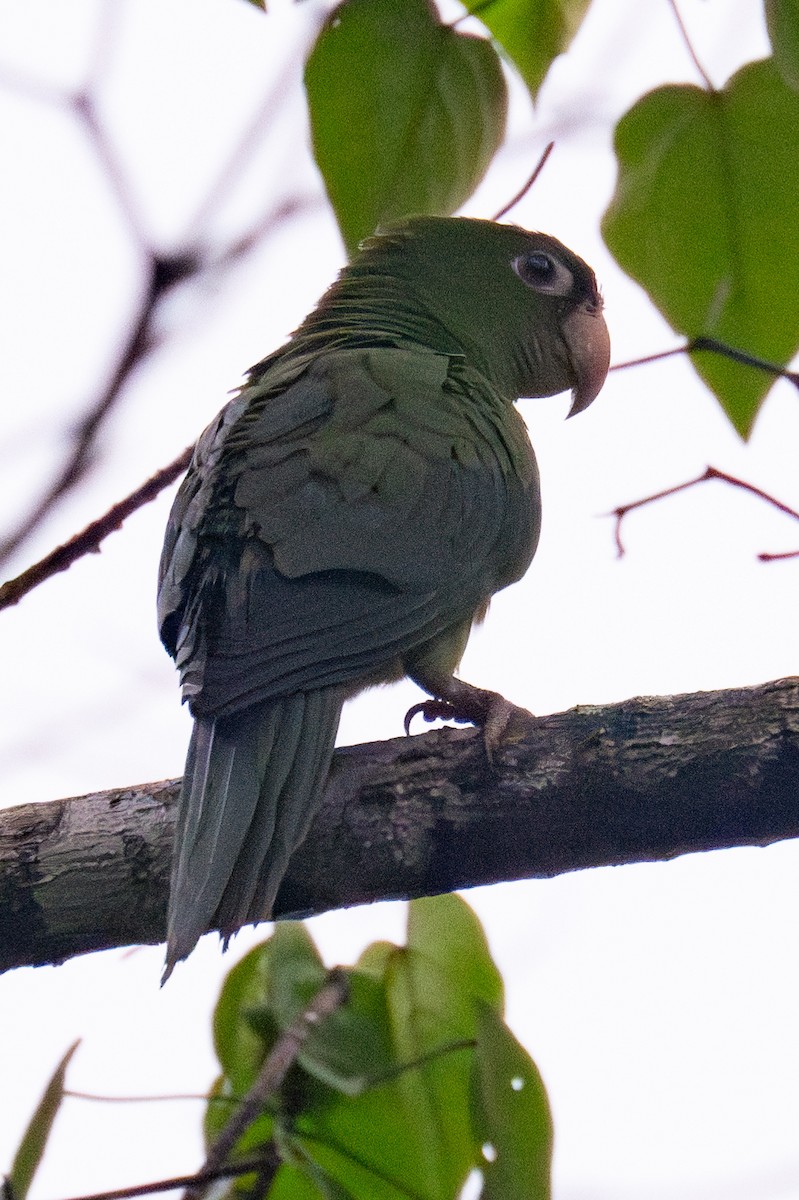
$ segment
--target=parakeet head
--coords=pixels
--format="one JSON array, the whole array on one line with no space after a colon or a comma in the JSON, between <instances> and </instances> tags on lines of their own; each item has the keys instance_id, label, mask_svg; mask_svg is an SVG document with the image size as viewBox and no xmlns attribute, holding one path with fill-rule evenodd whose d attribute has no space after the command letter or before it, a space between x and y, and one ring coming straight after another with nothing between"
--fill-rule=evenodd
<instances>
[{"instance_id":1,"label":"parakeet head","mask_svg":"<svg viewBox=\"0 0 799 1200\"><path fill-rule=\"evenodd\" d=\"M500 390L511 397L551 395L572 388L571 415L584 410L598 394L607 374L610 350L608 333L602 314L603 304L592 269L554 237L483 219L415 217L366 241L347 271L353 275L388 277L402 283L402 293L410 292L421 310L428 312Z\"/></svg>"}]
</instances>

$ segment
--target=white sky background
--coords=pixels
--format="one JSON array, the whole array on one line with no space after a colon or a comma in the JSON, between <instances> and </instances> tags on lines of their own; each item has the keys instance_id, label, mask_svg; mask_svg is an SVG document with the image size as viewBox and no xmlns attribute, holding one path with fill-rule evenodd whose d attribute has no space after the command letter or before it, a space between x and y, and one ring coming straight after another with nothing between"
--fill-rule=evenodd
<instances>
[{"instance_id":1,"label":"white sky background","mask_svg":"<svg viewBox=\"0 0 799 1200\"><path fill-rule=\"evenodd\" d=\"M690 856L669 864L607 869L471 892L508 985L508 1018L544 1073L556 1115L556 1200L775 1199L799 1197L799 851L788 843L769 848ZM745 447L685 362L676 360L613 375L591 410L565 425L566 397L523 403L542 471L544 527L540 551L525 581L496 599L463 662L462 675L540 713L634 696L746 685L797 672L795 602L799 564L759 565L755 554L799 545L799 528L743 495L713 483L628 518L625 560L615 560L612 521L598 518L615 506L698 474L710 462L795 503L799 408L794 388L776 385ZM198 207L274 77L287 81L262 145L210 230L222 245L283 199L300 198L304 209L239 266L176 294L164 316L164 344L140 369L101 436L96 470L25 548L18 570L87 523L192 442L248 366L282 341L320 294L342 261L342 248L303 140L299 73L281 75L290 45L298 54L320 9L276 3L269 20L235 0L117 0L118 22L107 51L100 113L127 180L126 193L150 239L167 251L192 241ZM0 194L0 513L9 526L53 475L71 425L95 398L134 312L143 269L128 227L85 135L66 109L30 96L14 79L67 87L82 81L97 31L98 3L0 3L0 137L6 169ZM14 805L181 774L189 727L174 673L154 630L154 579L172 491L133 517L104 547L0 615L2 805ZM210 937L160 992L161 950L116 951L0 977L0 1170L7 1166L45 1081L72 1039L84 1038L68 1077L72 1088L115 1094L206 1091L214 1073L208 1017L224 974L264 931L242 933L225 959ZM514 220L556 234L590 261L602 281L616 362L677 343L640 291L616 270L597 229L615 181L610 137L614 121L643 90L665 81L697 81L666 0L597 0L584 29L543 90L535 119L517 84L508 144L467 212L489 216L514 193L551 136L557 151ZM34 1189L33 1200L51 1200L178 1174L199 1164L199 1103L106 1107L68 1101ZM718 85L744 61L768 52L758 7L749 0L684 0L682 8L700 56ZM401 938L404 908L396 903L329 915L311 922L328 962L349 961L374 937ZM416 690L400 684L356 699L344 713L342 743L397 735Z\"/></svg>"}]
</instances>

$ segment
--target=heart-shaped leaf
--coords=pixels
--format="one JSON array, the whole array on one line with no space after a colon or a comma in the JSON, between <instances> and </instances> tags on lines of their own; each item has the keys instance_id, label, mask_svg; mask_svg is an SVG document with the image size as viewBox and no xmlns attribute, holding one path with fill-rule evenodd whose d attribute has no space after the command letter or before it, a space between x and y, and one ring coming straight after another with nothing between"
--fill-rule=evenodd
<instances>
[{"instance_id":1,"label":"heart-shaped leaf","mask_svg":"<svg viewBox=\"0 0 799 1200\"><path fill-rule=\"evenodd\" d=\"M776 64L786 84L799 92L799 0L765 0L765 12L768 30Z\"/></svg>"},{"instance_id":2,"label":"heart-shaped leaf","mask_svg":"<svg viewBox=\"0 0 799 1200\"><path fill-rule=\"evenodd\" d=\"M567 49L578 29L591 0L488 0L473 0L468 6L500 44L523 78L534 101L553 60Z\"/></svg>"},{"instance_id":3,"label":"heart-shaped leaf","mask_svg":"<svg viewBox=\"0 0 799 1200\"><path fill-rule=\"evenodd\" d=\"M603 221L604 238L622 267L645 288L673 328L690 339L707 336L783 367L799 349L799 97L786 86L772 59L744 66L720 92L689 86L665 86L645 96L620 120L615 137L620 169L616 192ZM696 370L715 393L737 430L746 437L774 376L702 350L691 355Z\"/></svg>"},{"instance_id":4,"label":"heart-shaped leaf","mask_svg":"<svg viewBox=\"0 0 799 1200\"><path fill-rule=\"evenodd\" d=\"M472 1103L474 1130L481 1146L485 1162L481 1169L484 1177L483 1200L549 1200L552 1147L552 1123L546 1091L535 1065L492 1007L478 1001L477 1047L472 1066Z\"/></svg>"},{"instance_id":5,"label":"heart-shaped leaf","mask_svg":"<svg viewBox=\"0 0 799 1200\"><path fill-rule=\"evenodd\" d=\"M305 77L315 155L349 253L379 226L413 214L450 215L466 201L482 178L504 135L507 102L506 87L497 53L487 40L464 34L442 23L430 0L346 0L332 12L308 60Z\"/></svg>"}]
</instances>

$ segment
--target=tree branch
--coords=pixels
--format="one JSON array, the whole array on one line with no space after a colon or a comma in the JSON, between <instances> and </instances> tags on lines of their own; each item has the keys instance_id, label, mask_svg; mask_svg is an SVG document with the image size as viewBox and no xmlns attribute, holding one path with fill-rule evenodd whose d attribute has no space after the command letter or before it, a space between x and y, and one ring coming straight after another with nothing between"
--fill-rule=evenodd
<instances>
[{"instance_id":1,"label":"tree branch","mask_svg":"<svg viewBox=\"0 0 799 1200\"><path fill-rule=\"evenodd\" d=\"M195 447L189 446L170 464L157 472L123 500L116 503L102 516L17 576L0 585L0 610L16 604L33 589L54 575L67 569L86 554L98 552L100 545L109 534L119 529L126 519L145 504L153 500L188 468Z\"/></svg>"},{"instance_id":2,"label":"tree branch","mask_svg":"<svg viewBox=\"0 0 799 1200\"><path fill-rule=\"evenodd\" d=\"M13 557L56 508L60 501L81 482L94 461L99 431L122 398L130 379L158 344L157 325L163 300L173 288L221 267L231 266L267 234L273 234L282 222L301 209L300 200L285 200L277 209L261 216L223 252L212 255L210 235L203 235L250 163L270 124L269 117L273 107L282 105L289 79L296 73L298 59L290 58L261 104L201 203L193 221L186 227L192 231L192 241L174 252L161 252L149 237L114 144L104 127L96 93L102 82L111 51L120 31L116 6L103 5L98 14L95 48L85 82L74 91L64 91L5 69L0 69L0 88L8 88L46 104L60 106L71 112L86 138L123 217L142 261L145 285L109 376L70 436L62 464L37 501L0 540L0 566ZM23 576L33 587L41 582L34 569L32 577ZM13 592L15 604L22 593Z\"/></svg>"},{"instance_id":3,"label":"tree branch","mask_svg":"<svg viewBox=\"0 0 799 1200\"><path fill-rule=\"evenodd\" d=\"M303 846L296 853L275 905L278 916L307 915L380 898L418 896L503 880L551 876L584 867L668 859L684 853L732 846L763 845L799 835L799 678L744 689L632 700L612 706L585 706L517 726L496 752L493 769L487 762L479 733L450 729L337 751L323 808ZM56 962L90 950L163 940L177 781L166 781L43 804L22 806L0 813L0 968Z\"/></svg>"}]
</instances>

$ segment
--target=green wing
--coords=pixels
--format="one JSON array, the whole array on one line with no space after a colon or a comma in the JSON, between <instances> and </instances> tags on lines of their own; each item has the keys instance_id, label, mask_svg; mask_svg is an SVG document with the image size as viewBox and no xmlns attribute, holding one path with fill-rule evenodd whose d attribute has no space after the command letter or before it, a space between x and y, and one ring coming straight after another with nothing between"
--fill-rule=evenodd
<instances>
[{"instance_id":1,"label":"green wing","mask_svg":"<svg viewBox=\"0 0 799 1200\"><path fill-rule=\"evenodd\" d=\"M181 671L184 693L196 715L221 716L265 700L328 685L357 686L403 674L403 656L457 622L469 619L495 591L522 576L537 542L540 515L537 470L522 420L461 358L420 349L375 346L334 351L308 361L279 359L236 398L202 437L194 465L179 495L162 560L159 600L162 634Z\"/></svg>"}]
</instances>

